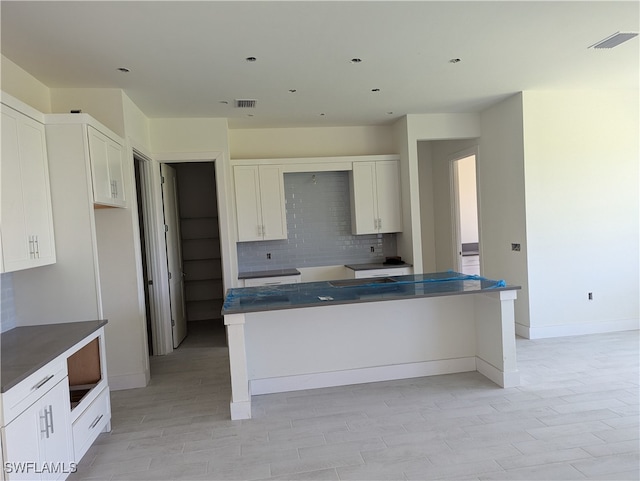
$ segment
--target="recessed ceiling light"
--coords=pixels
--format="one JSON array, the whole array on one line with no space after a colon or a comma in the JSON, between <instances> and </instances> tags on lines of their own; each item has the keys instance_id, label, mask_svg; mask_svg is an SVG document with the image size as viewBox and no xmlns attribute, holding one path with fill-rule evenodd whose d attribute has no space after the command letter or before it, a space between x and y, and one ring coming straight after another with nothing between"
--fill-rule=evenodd
<instances>
[{"instance_id":1,"label":"recessed ceiling light","mask_svg":"<svg viewBox=\"0 0 640 481\"><path fill-rule=\"evenodd\" d=\"M248 62L254 62L258 59L255 57L251 56L244 59Z\"/></svg>"},{"instance_id":2,"label":"recessed ceiling light","mask_svg":"<svg viewBox=\"0 0 640 481\"><path fill-rule=\"evenodd\" d=\"M370 90L373 92L380 92L381 89L377 88L374 88Z\"/></svg>"},{"instance_id":3,"label":"recessed ceiling light","mask_svg":"<svg viewBox=\"0 0 640 481\"><path fill-rule=\"evenodd\" d=\"M225 100L223 100L218 102L221 104L229 104L229 102Z\"/></svg>"},{"instance_id":4,"label":"recessed ceiling light","mask_svg":"<svg viewBox=\"0 0 640 481\"><path fill-rule=\"evenodd\" d=\"M449 60L449 63L451 63L455 64L461 62L461 59L459 58L453 58Z\"/></svg>"},{"instance_id":5,"label":"recessed ceiling light","mask_svg":"<svg viewBox=\"0 0 640 481\"><path fill-rule=\"evenodd\" d=\"M129 68L121 67L117 69L119 71L123 73L129 73L130 71L130 69Z\"/></svg>"},{"instance_id":6,"label":"recessed ceiling light","mask_svg":"<svg viewBox=\"0 0 640 481\"><path fill-rule=\"evenodd\" d=\"M291 93L293 93L297 92L297 89L289 89L290 94Z\"/></svg>"},{"instance_id":7,"label":"recessed ceiling light","mask_svg":"<svg viewBox=\"0 0 640 481\"><path fill-rule=\"evenodd\" d=\"M255 115L253 114L248 114L248 117L252 117Z\"/></svg>"},{"instance_id":8,"label":"recessed ceiling light","mask_svg":"<svg viewBox=\"0 0 640 481\"><path fill-rule=\"evenodd\" d=\"M325 116L325 113L320 113L320 116Z\"/></svg>"},{"instance_id":9,"label":"recessed ceiling light","mask_svg":"<svg viewBox=\"0 0 640 481\"><path fill-rule=\"evenodd\" d=\"M592 45L587 48L602 49L610 49L615 47L639 35L636 33L631 32L627 33L624 33L618 32Z\"/></svg>"},{"instance_id":10,"label":"recessed ceiling light","mask_svg":"<svg viewBox=\"0 0 640 481\"><path fill-rule=\"evenodd\" d=\"M394 112L391 111L387 112L388 115L392 115L393 113Z\"/></svg>"},{"instance_id":11,"label":"recessed ceiling light","mask_svg":"<svg viewBox=\"0 0 640 481\"><path fill-rule=\"evenodd\" d=\"M358 63L362 62L362 59L358 58L352 58L351 61L351 63Z\"/></svg>"}]
</instances>

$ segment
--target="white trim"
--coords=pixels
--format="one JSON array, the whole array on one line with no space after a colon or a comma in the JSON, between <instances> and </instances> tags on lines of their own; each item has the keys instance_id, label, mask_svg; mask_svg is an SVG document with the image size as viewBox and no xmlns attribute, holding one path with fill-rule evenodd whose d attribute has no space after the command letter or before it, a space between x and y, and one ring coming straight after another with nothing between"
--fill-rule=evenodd
<instances>
[{"instance_id":1,"label":"white trim","mask_svg":"<svg viewBox=\"0 0 640 481\"><path fill-rule=\"evenodd\" d=\"M476 371L476 357L465 357L454 359L438 360L413 363L347 370L332 372L325 372L264 379L249 380L250 394L255 395L294 391L327 387L349 385L421 377L472 371Z\"/></svg>"},{"instance_id":2,"label":"white trim","mask_svg":"<svg viewBox=\"0 0 640 481\"><path fill-rule=\"evenodd\" d=\"M327 163L346 164L350 165L354 162L371 162L380 161L399 160L399 155L395 154L388 154L386 155L372 155L350 156L326 157L289 158L251 159L231 159L231 165L297 165L299 169L305 164L323 164Z\"/></svg>"},{"instance_id":3,"label":"white trim","mask_svg":"<svg viewBox=\"0 0 640 481\"><path fill-rule=\"evenodd\" d=\"M230 411L231 419L234 420L251 419L251 400L247 401L241 401L237 402L231 401L230 404Z\"/></svg>"},{"instance_id":4,"label":"white trim","mask_svg":"<svg viewBox=\"0 0 640 481\"><path fill-rule=\"evenodd\" d=\"M640 330L640 318L634 318L632 319L627 319L574 324L568 324L552 326L531 327L518 324L515 325L517 335L529 339L537 339L561 337L592 334L627 331Z\"/></svg>"},{"instance_id":5,"label":"white trim","mask_svg":"<svg viewBox=\"0 0 640 481\"><path fill-rule=\"evenodd\" d=\"M498 385L504 388L516 387L520 385L520 375L519 371L509 372L505 372L501 371L494 366L488 363L479 357L476 357L476 363L477 371Z\"/></svg>"},{"instance_id":6,"label":"white trim","mask_svg":"<svg viewBox=\"0 0 640 481\"><path fill-rule=\"evenodd\" d=\"M169 152L164 152L154 153L150 156L155 160L161 163L199 162L213 162L223 157L223 153L220 151L205 151L201 152L195 152L189 153L179 152L175 153Z\"/></svg>"}]
</instances>

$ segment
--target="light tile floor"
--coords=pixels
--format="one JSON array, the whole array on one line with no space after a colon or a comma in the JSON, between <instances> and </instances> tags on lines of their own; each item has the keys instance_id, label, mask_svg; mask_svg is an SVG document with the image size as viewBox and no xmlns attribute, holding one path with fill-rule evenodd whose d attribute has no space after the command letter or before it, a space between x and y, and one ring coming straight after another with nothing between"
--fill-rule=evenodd
<instances>
[{"instance_id":1,"label":"light tile floor","mask_svg":"<svg viewBox=\"0 0 640 481\"><path fill-rule=\"evenodd\" d=\"M229 421L230 381L223 331L206 332L195 329L173 355L151 358L152 380L147 388L112 392L112 433L102 434L82 460L71 480L258 480L262 479L303 480L558 480L639 480L639 336L637 331L540 340L517 339L518 360L522 378L522 386L503 390L476 372L253 397L253 420Z\"/></svg>"}]
</instances>

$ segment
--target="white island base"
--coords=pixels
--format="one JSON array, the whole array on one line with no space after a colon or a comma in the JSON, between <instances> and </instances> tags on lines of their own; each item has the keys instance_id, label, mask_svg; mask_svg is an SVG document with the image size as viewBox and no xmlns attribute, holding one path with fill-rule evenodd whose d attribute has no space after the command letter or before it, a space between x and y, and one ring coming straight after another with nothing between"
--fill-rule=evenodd
<instances>
[{"instance_id":1,"label":"white island base","mask_svg":"<svg viewBox=\"0 0 640 481\"><path fill-rule=\"evenodd\" d=\"M232 388L231 419L251 419L251 395L290 391L473 371L477 371L502 387L519 386L520 378L516 363L514 305L516 289L370 302L365 302L228 314L224 316L228 339Z\"/></svg>"}]
</instances>

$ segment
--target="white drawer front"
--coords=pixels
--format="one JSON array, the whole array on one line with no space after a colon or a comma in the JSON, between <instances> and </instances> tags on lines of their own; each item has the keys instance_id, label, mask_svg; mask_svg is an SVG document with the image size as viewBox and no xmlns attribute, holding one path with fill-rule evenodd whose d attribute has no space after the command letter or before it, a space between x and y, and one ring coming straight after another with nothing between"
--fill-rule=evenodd
<instances>
[{"instance_id":1,"label":"white drawer front","mask_svg":"<svg viewBox=\"0 0 640 481\"><path fill-rule=\"evenodd\" d=\"M375 269L363 270L355 271L355 278L363 278L384 277L405 275L409 275L413 273L412 267L402 267L398 268L387 268Z\"/></svg>"},{"instance_id":2,"label":"white drawer front","mask_svg":"<svg viewBox=\"0 0 640 481\"><path fill-rule=\"evenodd\" d=\"M297 275L293 276L287 276L269 277L261 278L245 279L245 287L265 286L272 285L277 285L299 283L301 279L301 275Z\"/></svg>"},{"instance_id":3,"label":"white drawer front","mask_svg":"<svg viewBox=\"0 0 640 481\"><path fill-rule=\"evenodd\" d=\"M99 434L110 421L110 406L109 389L105 388L78 418L73 424L73 434L74 456L76 462L79 462L88 449Z\"/></svg>"},{"instance_id":4,"label":"white drawer front","mask_svg":"<svg viewBox=\"0 0 640 481\"><path fill-rule=\"evenodd\" d=\"M29 376L18 384L2 394L2 404L4 420L5 425L9 423L67 376L67 368L66 361L62 359L56 359Z\"/></svg>"}]
</instances>

